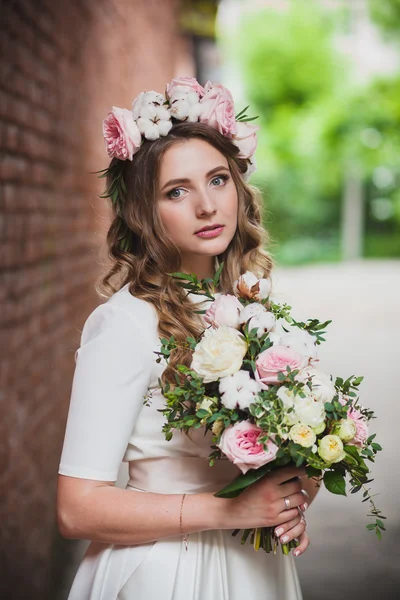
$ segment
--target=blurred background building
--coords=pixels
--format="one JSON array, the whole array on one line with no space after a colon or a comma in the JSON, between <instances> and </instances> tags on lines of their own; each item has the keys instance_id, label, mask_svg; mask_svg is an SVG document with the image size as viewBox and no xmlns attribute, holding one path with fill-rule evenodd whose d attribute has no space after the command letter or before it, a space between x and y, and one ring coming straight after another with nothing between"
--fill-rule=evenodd
<instances>
[{"instance_id":1,"label":"blurred background building","mask_svg":"<svg viewBox=\"0 0 400 600\"><path fill-rule=\"evenodd\" d=\"M265 223L273 238L271 250L277 262L276 291L296 307L300 317L334 318L321 359L328 371L345 375L366 374L362 400L380 416L376 427L386 451L376 463L376 486L389 521L389 532L380 546L366 530L363 506L357 496L348 503L322 493L308 518L313 545L299 563L305 600L348 598L395 598L400 580L397 571L395 538L400 529L393 422L398 415L395 377L400 350L397 320L400 292L400 0L382 0L72 0L66 4L45 0L2 0L0 16L0 120L1 343L0 433L0 594L1 598L64 600L82 550L81 544L61 539L55 527L55 496L57 471L68 406L76 350L84 320L98 302L93 285L101 271L101 251L108 222L106 203L98 198L102 186L93 173L107 165L100 124L112 105L129 107L133 98L143 89L163 90L165 83L178 74L222 82L232 90L238 111L249 103L252 115L259 115L258 169L252 181L263 190L266 208Z\"/></svg>"}]
</instances>

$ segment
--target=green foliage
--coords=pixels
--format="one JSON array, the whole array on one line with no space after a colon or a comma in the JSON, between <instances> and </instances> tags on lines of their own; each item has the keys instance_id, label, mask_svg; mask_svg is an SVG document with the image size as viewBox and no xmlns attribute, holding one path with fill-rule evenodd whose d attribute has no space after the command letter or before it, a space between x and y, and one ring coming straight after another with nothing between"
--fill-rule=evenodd
<instances>
[{"instance_id":1,"label":"green foliage","mask_svg":"<svg viewBox=\"0 0 400 600\"><path fill-rule=\"evenodd\" d=\"M375 22L388 34L398 34L400 31L400 0L368 0L371 15Z\"/></svg>"},{"instance_id":2,"label":"green foliage","mask_svg":"<svg viewBox=\"0 0 400 600\"><path fill-rule=\"evenodd\" d=\"M258 170L252 180L262 189L267 209L264 222L277 246L273 251L280 262L300 264L308 261L331 261L340 259L340 223L343 189L350 165L355 165L365 183L367 198L367 237L365 253L370 256L400 256L400 245L394 241L400 239L400 169L398 161L400 150L400 77L382 78L361 85L353 75L351 63L334 48L333 36L341 28L340 21L345 12L325 12L317 2L292 0L287 11L271 8L245 13L237 33L229 40L224 40L227 57L238 66L245 86L246 97L260 117L259 145L257 151ZM399 0L371 0L375 15L395 28L399 25ZM377 169L386 169L391 175L392 183L380 186ZM388 217L378 208L383 199ZM374 243L369 243L369 236L374 236Z\"/></svg>"}]
</instances>

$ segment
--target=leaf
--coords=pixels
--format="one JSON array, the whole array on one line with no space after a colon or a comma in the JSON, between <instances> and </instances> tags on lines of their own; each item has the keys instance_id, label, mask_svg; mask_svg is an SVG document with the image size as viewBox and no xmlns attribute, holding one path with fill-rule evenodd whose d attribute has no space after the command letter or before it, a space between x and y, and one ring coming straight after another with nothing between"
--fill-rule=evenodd
<instances>
[{"instance_id":1,"label":"leaf","mask_svg":"<svg viewBox=\"0 0 400 600\"><path fill-rule=\"evenodd\" d=\"M340 474L335 471L326 471L323 479L326 489L332 493L339 495L343 495L346 496L345 481L344 477Z\"/></svg>"},{"instance_id":2,"label":"leaf","mask_svg":"<svg viewBox=\"0 0 400 600\"><path fill-rule=\"evenodd\" d=\"M214 494L214 496L222 498L232 498L237 496L245 489L250 485L261 479L265 475L273 469L272 462L256 470L252 469L245 474L240 474L235 480Z\"/></svg>"}]
</instances>

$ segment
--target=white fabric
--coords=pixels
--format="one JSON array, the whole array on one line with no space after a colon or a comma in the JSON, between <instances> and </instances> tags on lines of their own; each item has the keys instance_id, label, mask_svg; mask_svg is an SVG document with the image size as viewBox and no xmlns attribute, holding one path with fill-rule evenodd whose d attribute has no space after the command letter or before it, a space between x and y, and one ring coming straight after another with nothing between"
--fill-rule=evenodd
<instances>
[{"instance_id":1,"label":"white fabric","mask_svg":"<svg viewBox=\"0 0 400 600\"><path fill-rule=\"evenodd\" d=\"M165 402L157 387L165 364L156 362L157 356L154 352L160 350L156 311L150 304L131 295L126 285L105 304L98 307L87 319L82 334L81 346L77 353L70 408L59 472L64 475L104 481L116 481L121 460L128 461L130 478L127 489L157 493L195 493L216 491L239 474L237 468L227 461L217 461L213 467L209 467L207 457L210 451L211 436L197 429L189 436L177 433L167 443L161 430L165 419L158 410ZM78 571L68 600L242 600L243 596L248 600L302 600L293 557L267 555L262 551L256 553L250 545L240 546L240 536L233 538L230 532L217 530L191 534L187 553L180 537L134 546L121 546L91 543ZM143 398L150 391L152 396L150 406L143 406ZM205 299L198 296L190 296L195 303Z\"/></svg>"}]
</instances>

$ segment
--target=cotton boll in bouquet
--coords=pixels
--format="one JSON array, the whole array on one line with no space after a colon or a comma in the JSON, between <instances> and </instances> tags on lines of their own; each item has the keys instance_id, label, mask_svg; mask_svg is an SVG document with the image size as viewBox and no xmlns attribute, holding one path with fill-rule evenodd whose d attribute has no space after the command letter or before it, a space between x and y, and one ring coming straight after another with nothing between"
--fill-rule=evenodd
<instances>
[{"instance_id":1,"label":"cotton boll in bouquet","mask_svg":"<svg viewBox=\"0 0 400 600\"><path fill-rule=\"evenodd\" d=\"M371 481L367 461L373 462L376 454L381 448L369 431L369 422L374 417L373 412L361 406L358 397L358 389L363 377L332 378L316 367L318 346L324 341L325 330L330 322L310 319L305 322L297 321L291 316L291 307L273 302L270 297L271 283L249 271L241 275L233 286L233 294L214 295L224 265L222 263L213 279L198 280L196 276L180 273L170 274L190 293L204 295L212 301L207 310L195 311L203 315L205 328L199 339L186 338L192 357L191 366L177 365L176 385L158 383L167 403L162 411L166 418L163 430L168 441L176 430L188 433L192 429L204 428L213 433L213 443L210 449L210 467L217 460L225 457L238 467L242 473L231 483L215 495L219 497L234 497L275 468L288 465L305 466L307 475L323 483L328 490L335 494L346 495L346 479L351 493L362 492L364 500L370 503L370 515L375 520L366 527L381 537L384 517L376 506L368 485ZM261 547L267 552L276 551L278 542L271 527L243 531L242 544L249 540L257 551ZM173 336L169 339L161 338L161 351L157 361L168 360L178 343ZM280 546L286 555L296 545L294 541Z\"/></svg>"}]
</instances>

